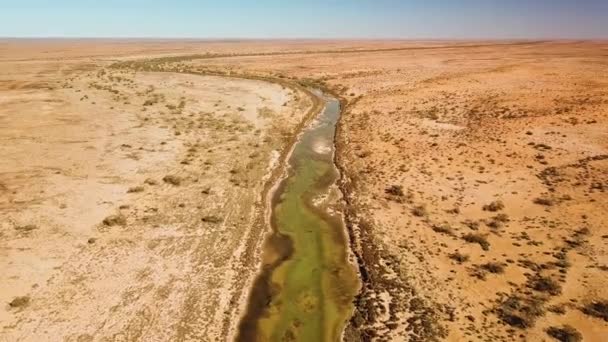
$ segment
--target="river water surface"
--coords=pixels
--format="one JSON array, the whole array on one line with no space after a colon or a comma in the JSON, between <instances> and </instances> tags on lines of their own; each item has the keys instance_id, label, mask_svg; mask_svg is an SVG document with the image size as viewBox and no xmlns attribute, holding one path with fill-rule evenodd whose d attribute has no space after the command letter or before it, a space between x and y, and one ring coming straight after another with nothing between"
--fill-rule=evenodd
<instances>
[{"instance_id":1,"label":"river water surface","mask_svg":"<svg viewBox=\"0 0 608 342\"><path fill-rule=\"evenodd\" d=\"M359 288L359 281L353 264L348 261L349 251L348 240L340 212L334 211L340 199L340 193L336 185L339 175L334 163L334 138L336 126L340 113L340 103L335 99L326 97L326 108L304 133L296 144L289 160L288 175L282 180L274 194L272 201L271 223L273 230L264 247L263 256L263 267L252 288L247 311L239 327L238 341L338 341L346 323L352 313L352 301Z\"/></svg>"}]
</instances>

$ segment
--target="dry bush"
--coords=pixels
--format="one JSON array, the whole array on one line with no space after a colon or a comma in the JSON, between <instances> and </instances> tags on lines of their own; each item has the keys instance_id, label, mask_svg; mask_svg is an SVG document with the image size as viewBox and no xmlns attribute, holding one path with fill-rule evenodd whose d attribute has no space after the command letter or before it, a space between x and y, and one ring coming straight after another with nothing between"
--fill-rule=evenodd
<instances>
[{"instance_id":1,"label":"dry bush","mask_svg":"<svg viewBox=\"0 0 608 342\"><path fill-rule=\"evenodd\" d=\"M582 334L572 327L573 326L565 325L560 327L549 327L546 331L548 335L552 337L561 342L578 342L583 340Z\"/></svg>"},{"instance_id":2,"label":"dry bush","mask_svg":"<svg viewBox=\"0 0 608 342\"><path fill-rule=\"evenodd\" d=\"M171 175L166 175L162 180L166 183L176 186L177 186L181 185L182 181L182 180L179 176Z\"/></svg>"},{"instance_id":3,"label":"dry bush","mask_svg":"<svg viewBox=\"0 0 608 342\"><path fill-rule=\"evenodd\" d=\"M396 196L400 197L404 196L403 187L399 185L393 185L385 189L385 193Z\"/></svg>"},{"instance_id":4,"label":"dry bush","mask_svg":"<svg viewBox=\"0 0 608 342\"><path fill-rule=\"evenodd\" d=\"M10 303L9 301L9 306L12 308L22 308L27 306L30 302L30 297L28 296L21 296L14 298Z\"/></svg>"},{"instance_id":5,"label":"dry bush","mask_svg":"<svg viewBox=\"0 0 608 342\"><path fill-rule=\"evenodd\" d=\"M483 210L485 211L489 211L494 212L502 210L505 207L503 202L499 200L498 201L494 201L489 204L483 206Z\"/></svg>"},{"instance_id":6,"label":"dry bush","mask_svg":"<svg viewBox=\"0 0 608 342\"><path fill-rule=\"evenodd\" d=\"M470 255L463 254L458 251L455 252L449 255L449 258L453 260L454 260L460 264L461 264L468 261L470 257L468 256Z\"/></svg>"},{"instance_id":7,"label":"dry bush","mask_svg":"<svg viewBox=\"0 0 608 342\"><path fill-rule=\"evenodd\" d=\"M149 178L147 178L144 182L145 184L150 185L152 186L157 185L157 181L153 179Z\"/></svg>"},{"instance_id":8,"label":"dry bush","mask_svg":"<svg viewBox=\"0 0 608 342\"><path fill-rule=\"evenodd\" d=\"M539 205L548 206L552 206L554 205L554 201L551 199L543 197L538 197L533 200L534 203Z\"/></svg>"},{"instance_id":9,"label":"dry bush","mask_svg":"<svg viewBox=\"0 0 608 342\"><path fill-rule=\"evenodd\" d=\"M501 213L493 217L492 220L493 220L497 222L505 223L510 221L510 220L507 214Z\"/></svg>"},{"instance_id":10,"label":"dry bush","mask_svg":"<svg viewBox=\"0 0 608 342\"><path fill-rule=\"evenodd\" d=\"M134 186L136 187L132 187L127 190L127 193L137 193L145 191L143 186Z\"/></svg>"},{"instance_id":11,"label":"dry bush","mask_svg":"<svg viewBox=\"0 0 608 342\"><path fill-rule=\"evenodd\" d=\"M585 314L595 317L600 318L607 322L608 322L608 301L604 300L594 301L584 306L582 310Z\"/></svg>"},{"instance_id":12,"label":"dry bush","mask_svg":"<svg viewBox=\"0 0 608 342\"><path fill-rule=\"evenodd\" d=\"M421 205L414 207L411 212L412 212L413 215L417 217L424 217L428 215L428 213L425 206Z\"/></svg>"},{"instance_id":13,"label":"dry bush","mask_svg":"<svg viewBox=\"0 0 608 342\"><path fill-rule=\"evenodd\" d=\"M488 251L490 246L490 244L487 240L485 236L481 234L468 233L463 236L463 238L466 242L479 244L484 251Z\"/></svg>"},{"instance_id":14,"label":"dry bush","mask_svg":"<svg viewBox=\"0 0 608 342\"><path fill-rule=\"evenodd\" d=\"M536 298L526 298L516 295L512 295L498 306L497 313L499 318L508 325L522 329L533 327L538 318L544 315L543 300Z\"/></svg>"},{"instance_id":15,"label":"dry bush","mask_svg":"<svg viewBox=\"0 0 608 342\"><path fill-rule=\"evenodd\" d=\"M555 296L561 293L562 289L560 284L554 280L548 277L538 276L534 278L529 282L529 287L539 292L545 292Z\"/></svg>"},{"instance_id":16,"label":"dry bush","mask_svg":"<svg viewBox=\"0 0 608 342\"><path fill-rule=\"evenodd\" d=\"M448 235L454 235L452 228L446 224L442 225L433 225L432 228L435 232Z\"/></svg>"},{"instance_id":17,"label":"dry bush","mask_svg":"<svg viewBox=\"0 0 608 342\"><path fill-rule=\"evenodd\" d=\"M21 232L29 232L38 229L38 226L31 224L27 224L29 225L17 226L14 229Z\"/></svg>"},{"instance_id":18,"label":"dry bush","mask_svg":"<svg viewBox=\"0 0 608 342\"><path fill-rule=\"evenodd\" d=\"M120 225L121 226L125 226L127 223L126 217L122 215L118 214L120 215L112 215L107 217L103 220L103 224L107 226L116 226Z\"/></svg>"},{"instance_id":19,"label":"dry bush","mask_svg":"<svg viewBox=\"0 0 608 342\"><path fill-rule=\"evenodd\" d=\"M504 273L505 267L503 264L495 262L489 262L481 265L480 268L491 273L497 274L501 274Z\"/></svg>"},{"instance_id":20,"label":"dry bush","mask_svg":"<svg viewBox=\"0 0 608 342\"><path fill-rule=\"evenodd\" d=\"M203 222L212 223L218 223L222 222L222 219L216 216L212 215L206 215L208 216L204 216L202 219Z\"/></svg>"}]
</instances>

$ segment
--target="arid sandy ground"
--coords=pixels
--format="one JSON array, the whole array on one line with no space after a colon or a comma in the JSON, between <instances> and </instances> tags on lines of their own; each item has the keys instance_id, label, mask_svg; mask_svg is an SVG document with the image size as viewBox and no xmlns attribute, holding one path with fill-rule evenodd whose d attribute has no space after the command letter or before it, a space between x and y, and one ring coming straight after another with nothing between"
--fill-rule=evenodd
<instances>
[{"instance_id":1,"label":"arid sandy ground","mask_svg":"<svg viewBox=\"0 0 608 342\"><path fill-rule=\"evenodd\" d=\"M348 222L365 285L346 336L350 340L547 340L563 335L599 342L608 332L608 269L606 220L608 209L608 42L259 42L74 42L21 50L15 41L2 45L2 146L10 162L2 166L2 267L9 280L0 291L6 303L22 295L31 299L22 306L6 306L2 312L3 336L25 339L29 336L102 337L131 340L150 338L220 336L229 330L243 297L233 296L235 302L214 304L220 293L239 293L232 256L249 226L248 214L278 141L262 144L272 122L294 127L308 104L281 105L283 101L297 102L296 97L281 89L267 89L268 104L247 100L247 95L268 87L241 80L228 88L224 79L143 71L149 69L271 77L290 82L324 87L342 96L345 107L337 140ZM217 121L216 97L223 99L218 108L250 124L260 106L271 108L281 119L263 123L257 136L251 127L230 145L234 130L225 127L233 116L223 117L222 128L207 129ZM229 173L235 162L258 150L260 161L245 180ZM127 63L99 77L100 67L115 60L130 61L164 55L160 61ZM102 219L122 212L127 224L107 228ZM199 120L198 111L214 113L199 131L195 123L186 134L190 120ZM185 183L177 187L162 183L163 176L178 173ZM156 93L167 95L144 112L142 104ZM113 93L114 82L130 94L131 101ZM187 151L199 138L200 154ZM219 306L212 315L204 315L204 308ZM109 74L124 77L131 81L112 81ZM175 114L184 95L183 114ZM238 205L245 192L252 199ZM156 179L159 185L145 184L147 178ZM145 191L126 193L139 185ZM243 144L261 139L260 146ZM51 79L53 90L43 89ZM233 219L224 220L236 207ZM210 185L210 194L199 194Z\"/></svg>"},{"instance_id":2,"label":"arid sandy ground","mask_svg":"<svg viewBox=\"0 0 608 342\"><path fill-rule=\"evenodd\" d=\"M103 68L109 63L84 57L69 62L49 60L1 61L0 131L2 140L0 174L0 254L3 281L0 286L0 341L56 341L121 340L158 341L223 339L238 319L252 272L257 270L254 257L263 234L261 192L285 142L311 106L310 99L299 92L267 82L170 73L134 73Z\"/></svg>"}]
</instances>

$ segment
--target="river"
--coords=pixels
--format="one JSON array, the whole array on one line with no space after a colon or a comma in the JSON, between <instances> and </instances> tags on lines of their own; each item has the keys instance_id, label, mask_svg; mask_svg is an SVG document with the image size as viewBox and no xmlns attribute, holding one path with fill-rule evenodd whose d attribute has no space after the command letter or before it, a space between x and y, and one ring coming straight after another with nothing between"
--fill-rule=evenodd
<instances>
[{"instance_id":1,"label":"river","mask_svg":"<svg viewBox=\"0 0 608 342\"><path fill-rule=\"evenodd\" d=\"M272 231L264 245L262 268L251 290L247 311L240 324L237 341L338 341L353 310L353 299L360 285L355 266L349 260L349 244L339 207L341 195L336 183L340 175L334 163L334 137L340 113L340 104L338 100L318 93L326 102L325 108L319 116L303 133L294 146L288 162L287 175L278 185L272 197L272 210L270 216Z\"/></svg>"}]
</instances>

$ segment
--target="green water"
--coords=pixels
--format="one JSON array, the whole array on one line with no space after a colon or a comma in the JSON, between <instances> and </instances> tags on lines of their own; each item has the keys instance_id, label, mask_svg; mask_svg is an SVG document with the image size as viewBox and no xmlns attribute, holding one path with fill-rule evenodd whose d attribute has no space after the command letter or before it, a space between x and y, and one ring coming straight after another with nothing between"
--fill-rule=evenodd
<instances>
[{"instance_id":1,"label":"green water","mask_svg":"<svg viewBox=\"0 0 608 342\"><path fill-rule=\"evenodd\" d=\"M339 101L329 99L325 110L304 134L296 145L289 161L289 174L276 191L273 203L272 220L274 234L266 245L266 253L278 256L278 260L265 265L262 273L252 291L248 313L241 324L238 341L338 341L345 324L352 312L352 301L358 289L359 283L354 266L348 262L348 244L343 224L339 215L330 213L338 194L335 185L338 174L333 162L333 142L335 127L339 114ZM319 201L321 197L330 197L329 201Z\"/></svg>"}]
</instances>

